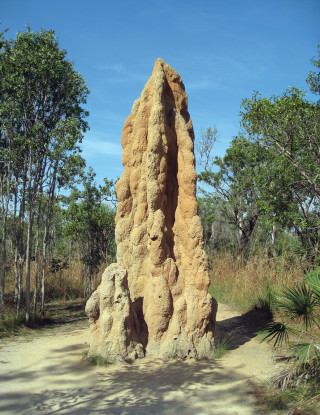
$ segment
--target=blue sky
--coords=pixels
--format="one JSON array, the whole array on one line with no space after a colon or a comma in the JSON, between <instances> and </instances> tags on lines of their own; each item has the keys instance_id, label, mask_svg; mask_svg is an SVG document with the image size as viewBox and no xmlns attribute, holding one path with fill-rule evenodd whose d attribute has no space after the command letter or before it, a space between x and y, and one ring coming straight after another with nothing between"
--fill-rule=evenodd
<instances>
[{"instance_id":1,"label":"blue sky","mask_svg":"<svg viewBox=\"0 0 320 415\"><path fill-rule=\"evenodd\" d=\"M216 125L219 132L219 141L216 146L216 154L222 157L232 137L239 131L239 112L242 99L250 97L255 89L265 97L280 94L290 85L306 90L305 78L311 69L310 59L317 54L317 46L320 41L320 0L314 0L241 0L156 1L152 0L85 1L81 0L0 0L0 20L2 29L9 28L6 36L13 39L18 31L24 31L27 23L33 31L54 29L58 38L60 47L67 50L69 59L74 61L75 68L83 75L91 92L88 101L90 131L85 136L83 143L83 155L97 173L97 181L101 184L103 176L113 180L122 174L120 138L124 121L130 113L134 100L138 98L152 71L155 59L160 56L181 75L185 85L189 103L189 110L197 139L207 127Z\"/></svg>"}]
</instances>

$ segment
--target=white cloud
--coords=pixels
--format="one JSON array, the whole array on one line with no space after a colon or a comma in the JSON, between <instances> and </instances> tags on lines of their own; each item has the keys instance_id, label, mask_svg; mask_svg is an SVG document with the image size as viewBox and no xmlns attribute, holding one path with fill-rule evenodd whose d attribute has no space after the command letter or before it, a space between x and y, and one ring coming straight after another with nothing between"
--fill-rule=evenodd
<instances>
[{"instance_id":1,"label":"white cloud","mask_svg":"<svg viewBox=\"0 0 320 415\"><path fill-rule=\"evenodd\" d=\"M99 139L95 139L88 137L83 141L82 147L84 156L87 157L91 157L100 155L117 156L122 156L122 149L121 145L110 141Z\"/></svg>"},{"instance_id":2,"label":"white cloud","mask_svg":"<svg viewBox=\"0 0 320 415\"><path fill-rule=\"evenodd\" d=\"M145 74L139 74L135 73L128 69L123 65L119 63L114 63L116 64L107 64L99 66L96 68L100 71L106 72L108 73L108 77L104 79L105 82L114 83L124 82L131 81L143 81L147 78Z\"/></svg>"}]
</instances>

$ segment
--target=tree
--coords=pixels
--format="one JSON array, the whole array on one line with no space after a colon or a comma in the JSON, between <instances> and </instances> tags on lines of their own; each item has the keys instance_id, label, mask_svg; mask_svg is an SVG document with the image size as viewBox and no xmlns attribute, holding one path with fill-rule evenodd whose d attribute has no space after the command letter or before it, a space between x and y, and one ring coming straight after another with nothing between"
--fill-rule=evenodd
<instances>
[{"instance_id":1,"label":"tree","mask_svg":"<svg viewBox=\"0 0 320 415\"><path fill-rule=\"evenodd\" d=\"M0 292L0 318L4 318L4 302L5 280L5 276L7 256L6 242L7 228L7 221L9 208L10 196L12 182L11 161L6 158L8 151L10 154L12 143L12 134L10 134L6 137L3 133L1 126L2 126L2 121L0 117L0 189L1 201L0 210L2 215L1 228L1 269ZM10 43L4 39L3 36L8 29L0 33L0 66L3 66L4 57L10 50ZM0 78L0 100L3 100L3 80Z\"/></svg>"},{"instance_id":2,"label":"tree","mask_svg":"<svg viewBox=\"0 0 320 415\"><path fill-rule=\"evenodd\" d=\"M206 185L201 190L205 197L200 202L200 209L211 243L232 247L232 232L228 231L226 225L232 226L237 232L238 247L240 251L247 247L251 240L258 223L262 224L263 230L268 230L269 237L272 247L276 245L278 227L289 229L294 228L306 250L310 248L315 252L319 242L319 218L315 196L306 189L301 174L289 160L281 155L272 147L267 147L262 141L241 135L233 139L223 158L217 157L213 160L211 169L205 163L205 170L199 174L199 180ZM221 225L224 224L223 232L225 236L229 233L229 244L226 240L222 241L218 233L222 231ZM209 159L207 154L204 159ZM205 148L211 148L207 144Z\"/></svg>"},{"instance_id":3,"label":"tree","mask_svg":"<svg viewBox=\"0 0 320 415\"><path fill-rule=\"evenodd\" d=\"M303 92L295 88L290 88L281 95L263 99L260 94L256 93L249 99L243 100L241 113L242 117L241 125L252 142L257 142L264 146L277 152L279 163L287 165L285 172L292 189L292 201L290 211L278 210L278 214L282 215L282 219L286 219L286 225L294 228L298 234L305 249L311 249L313 258L317 257L319 248L320 214L319 210L320 194L320 104L307 101ZM307 78L307 82L312 93L319 94L319 72L311 71ZM318 68L320 67L320 60L313 59L312 63Z\"/></svg>"},{"instance_id":4,"label":"tree","mask_svg":"<svg viewBox=\"0 0 320 415\"><path fill-rule=\"evenodd\" d=\"M243 100L242 109L242 125L251 138L251 139L259 142L270 148L275 149L280 155L285 157L297 170L300 174L303 181L303 185L320 203L320 143L319 139L320 133L320 106L316 104L306 101L302 92L295 88L291 88L279 97L263 98L256 92L251 99L247 99Z\"/></svg>"},{"instance_id":5,"label":"tree","mask_svg":"<svg viewBox=\"0 0 320 415\"><path fill-rule=\"evenodd\" d=\"M310 72L307 78L307 83L311 92L315 94L320 95L320 72L318 69L318 72L314 71ZM318 55L319 59L317 61L314 57L311 61L311 62L316 68L320 68L320 44L319 42L318 49Z\"/></svg>"},{"instance_id":6,"label":"tree","mask_svg":"<svg viewBox=\"0 0 320 415\"><path fill-rule=\"evenodd\" d=\"M66 185L68 175L65 170L82 163L78 156L79 150L78 144L82 139L83 132L88 128L85 118L88 114L82 106L86 101L89 91L82 76L74 70L72 63L66 59L66 50L60 50L54 31L43 31L34 34L29 28L27 32L19 33L9 49L2 56L0 67L1 89L0 111L1 119L1 138L7 144L1 146L3 163L8 172L6 177L12 177L12 187L9 191L10 197L14 199L14 210L19 209L19 222L16 236L17 256L22 264L25 257L26 279L26 321L30 316L30 267L32 243L32 235L36 206L44 194L48 195L47 218L47 229L50 224L50 215L52 203L57 188ZM27 215L27 223L25 247L23 247L23 239L25 215ZM21 281L17 284L18 288L22 286Z\"/></svg>"},{"instance_id":7,"label":"tree","mask_svg":"<svg viewBox=\"0 0 320 415\"><path fill-rule=\"evenodd\" d=\"M273 211L272 201L268 202L266 196L267 189L276 194L276 184L272 186L270 182L272 173L273 158L269 151L258 143L249 141L248 139L241 135L233 139L223 159L217 156L212 164L219 168L215 172L207 166L205 170L199 174L199 180L209 186L210 191L202 190L207 199L214 201L215 211L219 206L220 214L220 220L223 219L237 230L238 234L238 238L239 250L242 251L248 244L255 228L258 218L268 212L272 216L271 210ZM210 158L206 155L206 159Z\"/></svg>"},{"instance_id":8,"label":"tree","mask_svg":"<svg viewBox=\"0 0 320 415\"><path fill-rule=\"evenodd\" d=\"M89 169L88 174L83 176L82 181L83 190L73 189L69 198L66 214L68 224L66 230L68 234L78 245L80 252L80 259L83 265L83 273L85 284L85 296L89 298L93 291L93 284L95 272L99 265L103 262L107 264L110 256L114 258L115 254L114 232L115 230L115 213L108 202L115 202L114 182L104 179L106 185L97 187L95 180L95 174L92 169Z\"/></svg>"}]
</instances>

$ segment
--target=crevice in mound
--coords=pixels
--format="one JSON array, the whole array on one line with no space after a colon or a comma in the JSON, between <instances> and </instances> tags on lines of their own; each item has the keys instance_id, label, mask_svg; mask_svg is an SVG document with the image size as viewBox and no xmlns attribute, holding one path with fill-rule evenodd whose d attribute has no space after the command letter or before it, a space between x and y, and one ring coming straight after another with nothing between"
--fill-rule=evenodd
<instances>
[{"instance_id":1,"label":"crevice in mound","mask_svg":"<svg viewBox=\"0 0 320 415\"><path fill-rule=\"evenodd\" d=\"M140 340L144 348L146 348L148 341L148 327L144 318L143 309L143 299L144 298L140 297L134 301L133 304L134 309L137 317L138 324L138 328L140 335Z\"/></svg>"}]
</instances>

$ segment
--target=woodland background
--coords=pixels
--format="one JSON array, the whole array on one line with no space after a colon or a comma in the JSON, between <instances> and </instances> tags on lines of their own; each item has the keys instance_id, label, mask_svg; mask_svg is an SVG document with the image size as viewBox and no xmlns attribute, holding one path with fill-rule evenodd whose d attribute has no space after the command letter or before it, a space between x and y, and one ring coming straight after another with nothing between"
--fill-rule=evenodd
<instances>
[{"instance_id":1,"label":"woodland background","mask_svg":"<svg viewBox=\"0 0 320 415\"><path fill-rule=\"evenodd\" d=\"M88 126L85 105L89 90L83 78L66 58L66 51L60 49L53 31L33 32L29 29L8 42L1 33L0 56L0 120L1 276L0 314L2 319L15 310L16 318L23 312L26 322L34 314L43 313L46 301L61 298L89 297L99 281L102 269L115 259L114 222L116 203L113 181L105 178L103 185L96 185L94 171L82 158L79 145ZM205 234L205 246L212 264L213 293L220 299L225 298L243 308L250 306L279 288L299 281L305 273L319 265L320 138L319 131L320 109L318 98L320 91L319 58L312 58L310 74L306 74L306 85L315 97L314 101L307 100L304 92L292 87L279 96L263 97L257 92L249 99L242 100L240 132L232 141L224 157L214 157L214 147L220 135L215 127L208 128L196 141L196 156L199 175L198 201ZM248 295L245 286L252 291Z\"/></svg>"}]
</instances>

